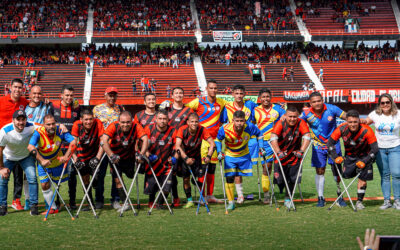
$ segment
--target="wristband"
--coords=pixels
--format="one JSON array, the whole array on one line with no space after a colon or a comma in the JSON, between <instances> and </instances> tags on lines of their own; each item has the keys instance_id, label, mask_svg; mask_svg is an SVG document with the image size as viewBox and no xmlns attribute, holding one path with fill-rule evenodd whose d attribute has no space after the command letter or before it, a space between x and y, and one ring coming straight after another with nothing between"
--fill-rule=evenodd
<instances>
[{"instance_id":1,"label":"wristband","mask_svg":"<svg viewBox=\"0 0 400 250\"><path fill-rule=\"evenodd\" d=\"M190 158L187 156L183 159L185 162L186 164L186 161Z\"/></svg>"},{"instance_id":2,"label":"wristband","mask_svg":"<svg viewBox=\"0 0 400 250\"><path fill-rule=\"evenodd\" d=\"M209 155L205 156L210 160L211 160L211 156Z\"/></svg>"}]
</instances>

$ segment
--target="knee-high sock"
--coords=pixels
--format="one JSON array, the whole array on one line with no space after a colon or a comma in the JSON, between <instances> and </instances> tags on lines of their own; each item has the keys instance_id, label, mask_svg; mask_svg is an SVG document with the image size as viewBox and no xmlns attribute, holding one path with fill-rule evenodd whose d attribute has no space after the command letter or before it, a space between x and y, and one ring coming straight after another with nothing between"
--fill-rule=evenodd
<instances>
[{"instance_id":1,"label":"knee-high sock","mask_svg":"<svg viewBox=\"0 0 400 250\"><path fill-rule=\"evenodd\" d=\"M236 190L238 197L243 196L243 188L242 183L238 184L235 184Z\"/></svg>"},{"instance_id":2,"label":"knee-high sock","mask_svg":"<svg viewBox=\"0 0 400 250\"><path fill-rule=\"evenodd\" d=\"M360 186L360 190L359 188L357 192L358 200L359 201L361 201L362 202L364 198L365 192L367 187L366 186L362 186L361 188Z\"/></svg>"},{"instance_id":3,"label":"knee-high sock","mask_svg":"<svg viewBox=\"0 0 400 250\"><path fill-rule=\"evenodd\" d=\"M225 183L225 187L228 201L231 202L235 201L234 200L234 192L235 184L233 183Z\"/></svg>"},{"instance_id":4,"label":"knee-high sock","mask_svg":"<svg viewBox=\"0 0 400 250\"><path fill-rule=\"evenodd\" d=\"M27 180L25 179L24 178L23 185L23 189L26 201L27 200L29 200L29 184Z\"/></svg>"},{"instance_id":5,"label":"knee-high sock","mask_svg":"<svg viewBox=\"0 0 400 250\"><path fill-rule=\"evenodd\" d=\"M206 179L207 185L207 195L213 195L214 186L214 182L215 176L216 175L212 174L207 173L207 181Z\"/></svg>"},{"instance_id":6,"label":"knee-high sock","mask_svg":"<svg viewBox=\"0 0 400 250\"><path fill-rule=\"evenodd\" d=\"M42 190L43 196L46 202L50 205L51 202L53 197L53 192L50 187L48 190ZM56 209L57 208L55 202L53 202L53 204L51 206L52 209Z\"/></svg>"},{"instance_id":7,"label":"knee-high sock","mask_svg":"<svg viewBox=\"0 0 400 250\"><path fill-rule=\"evenodd\" d=\"M264 193L269 191L270 187L270 181L268 177L268 176L263 174L262 177L262 188Z\"/></svg>"},{"instance_id":8,"label":"knee-high sock","mask_svg":"<svg viewBox=\"0 0 400 250\"><path fill-rule=\"evenodd\" d=\"M316 174L315 177L315 183L317 192L319 197L323 197L324 195L323 196L324 190L324 185L325 179L324 175L320 175Z\"/></svg>"}]
</instances>

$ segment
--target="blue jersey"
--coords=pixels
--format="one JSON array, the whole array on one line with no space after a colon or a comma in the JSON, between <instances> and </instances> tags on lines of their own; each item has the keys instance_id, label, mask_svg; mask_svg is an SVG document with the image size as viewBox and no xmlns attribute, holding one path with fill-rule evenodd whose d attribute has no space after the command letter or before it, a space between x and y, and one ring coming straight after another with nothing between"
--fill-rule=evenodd
<instances>
[{"instance_id":1,"label":"blue jersey","mask_svg":"<svg viewBox=\"0 0 400 250\"><path fill-rule=\"evenodd\" d=\"M235 106L234 102L230 102L226 103L224 108L221 114L220 119L223 124L228 123L233 121L233 113L236 111L240 110L244 112L245 116L246 122L250 122L254 121L254 110L257 106L257 104L250 100L245 100L244 105L241 109L239 109Z\"/></svg>"},{"instance_id":2,"label":"blue jersey","mask_svg":"<svg viewBox=\"0 0 400 250\"><path fill-rule=\"evenodd\" d=\"M36 107L31 107L28 105L26 106L25 111L27 116L27 120L30 122L34 122L36 123L43 124L43 122L44 116L50 113L50 114L54 114L54 112L53 107L51 103L46 105L44 102L40 102L40 104Z\"/></svg>"},{"instance_id":3,"label":"blue jersey","mask_svg":"<svg viewBox=\"0 0 400 250\"><path fill-rule=\"evenodd\" d=\"M344 118L345 112L337 106L329 104L324 104L323 111L321 116L315 115L313 108L312 108L307 111L303 111L300 118L307 122L310 128L310 130L313 140L313 144L315 148L320 149L327 149L327 143L330 136L337 126L336 121L337 118Z\"/></svg>"}]
</instances>

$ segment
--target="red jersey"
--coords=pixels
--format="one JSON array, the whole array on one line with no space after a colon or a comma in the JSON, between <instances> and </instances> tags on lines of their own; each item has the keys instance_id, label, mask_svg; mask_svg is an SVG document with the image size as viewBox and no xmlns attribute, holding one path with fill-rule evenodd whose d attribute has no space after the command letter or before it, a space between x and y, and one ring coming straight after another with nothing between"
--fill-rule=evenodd
<instances>
[{"instance_id":1,"label":"red jersey","mask_svg":"<svg viewBox=\"0 0 400 250\"><path fill-rule=\"evenodd\" d=\"M71 135L78 138L77 149L76 153L78 158L82 161L87 161L96 156L98 152L100 145L100 138L104 132L103 124L99 119L95 118L92 127L90 131L86 131L81 121L79 120L74 123L72 128Z\"/></svg>"},{"instance_id":2,"label":"red jersey","mask_svg":"<svg viewBox=\"0 0 400 250\"><path fill-rule=\"evenodd\" d=\"M156 118L155 114L152 115L146 114L144 109L143 111L137 112L134 117L134 122L139 124L143 127L150 125L155 123L155 118Z\"/></svg>"},{"instance_id":3,"label":"red jersey","mask_svg":"<svg viewBox=\"0 0 400 250\"><path fill-rule=\"evenodd\" d=\"M25 108L29 103L30 102L23 97L20 97L19 101L15 102L12 100L10 94L6 96L0 97L0 105L1 109L0 116L0 129L5 125L11 122L12 120L13 113L17 110L25 110Z\"/></svg>"},{"instance_id":4,"label":"red jersey","mask_svg":"<svg viewBox=\"0 0 400 250\"><path fill-rule=\"evenodd\" d=\"M168 113L169 119L169 123L168 125L178 129L183 126L186 125L188 117L193 112L189 107L185 107L184 105L183 109L176 109L172 106L169 111Z\"/></svg>"},{"instance_id":5,"label":"red jersey","mask_svg":"<svg viewBox=\"0 0 400 250\"><path fill-rule=\"evenodd\" d=\"M202 156L200 154L201 150L201 146L202 140L207 140L210 138L212 138L208 132L207 129L200 125L199 126L196 133L193 135L190 134L188 125L187 125L180 127L178 131L177 132L176 137L182 139L182 144L183 148L185 151L186 155L190 158L198 158Z\"/></svg>"}]
</instances>

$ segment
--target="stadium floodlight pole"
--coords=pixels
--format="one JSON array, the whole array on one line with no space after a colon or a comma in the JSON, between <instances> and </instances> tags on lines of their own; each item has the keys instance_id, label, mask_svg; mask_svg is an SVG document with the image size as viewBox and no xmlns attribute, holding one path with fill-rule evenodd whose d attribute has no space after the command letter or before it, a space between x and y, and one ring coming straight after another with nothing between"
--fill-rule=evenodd
<instances>
[{"instance_id":1,"label":"stadium floodlight pole","mask_svg":"<svg viewBox=\"0 0 400 250\"><path fill-rule=\"evenodd\" d=\"M196 215L198 215L199 209L202 201L203 201L206 208L208 214L210 215L211 213L206 200L205 199L203 195L203 193L206 181L208 170L208 164L206 164L206 169L204 175L204 179L202 184L202 188L200 189L193 173L193 172L190 165L189 168L189 170L196 186L199 191L199 197L197 209L196 211Z\"/></svg>"},{"instance_id":2,"label":"stadium floodlight pole","mask_svg":"<svg viewBox=\"0 0 400 250\"><path fill-rule=\"evenodd\" d=\"M274 188L273 179L271 181L270 173L268 167L266 167L267 175L270 182L270 190L271 194L270 205L272 208L272 199L274 199L275 205L276 210L279 211L279 206L278 208L276 197L274 192ZM263 158L265 163L267 162L266 157L261 153L261 149L260 152Z\"/></svg>"},{"instance_id":3,"label":"stadium floodlight pole","mask_svg":"<svg viewBox=\"0 0 400 250\"><path fill-rule=\"evenodd\" d=\"M90 190L90 189L93 185L95 179L97 175L102 162L105 156L105 154L103 154L103 155L97 166L89 183L88 189L86 190ZM78 218L79 216L79 214L82 208L84 203L89 196L88 192L85 191L84 197L83 198L75 216L75 218ZM83 189L85 190L85 188ZM96 218L98 218L97 216Z\"/></svg>"},{"instance_id":4,"label":"stadium floodlight pole","mask_svg":"<svg viewBox=\"0 0 400 250\"><path fill-rule=\"evenodd\" d=\"M140 169L142 165L143 164L139 163L136 170L133 178L125 200L122 207L124 208L126 205L129 199L129 197L133 188L134 183L136 183L137 192L137 196L139 194L137 180L138 174ZM124 209L121 209L120 211L120 215L118 216L122 217L124 212ZM139 199L137 202L139 203Z\"/></svg>"},{"instance_id":5,"label":"stadium floodlight pole","mask_svg":"<svg viewBox=\"0 0 400 250\"><path fill-rule=\"evenodd\" d=\"M223 172L222 167L223 169L222 160L219 160L220 169L221 175L222 184L224 199L225 210L225 214L228 214L227 205L226 193L225 189L225 185Z\"/></svg>"},{"instance_id":6,"label":"stadium floodlight pole","mask_svg":"<svg viewBox=\"0 0 400 250\"><path fill-rule=\"evenodd\" d=\"M260 178L259 169L259 165L260 163L258 159L257 164L257 171L258 187L258 192L259 202L261 202L261 189Z\"/></svg>"}]
</instances>

